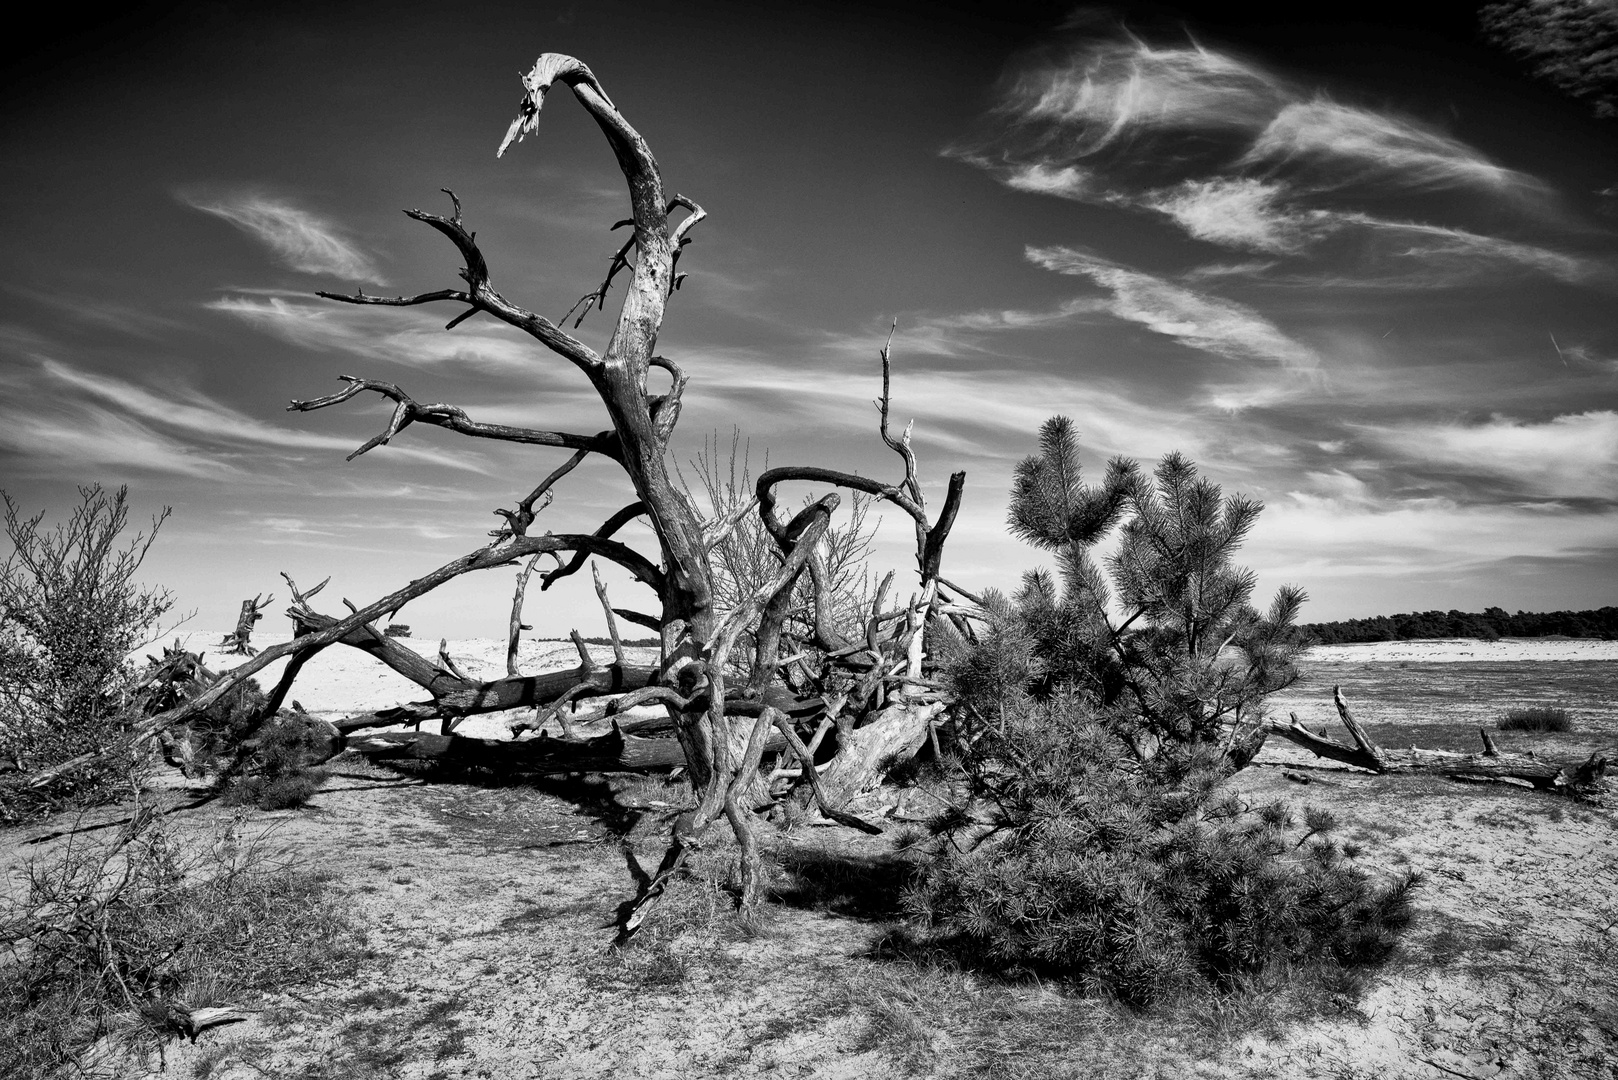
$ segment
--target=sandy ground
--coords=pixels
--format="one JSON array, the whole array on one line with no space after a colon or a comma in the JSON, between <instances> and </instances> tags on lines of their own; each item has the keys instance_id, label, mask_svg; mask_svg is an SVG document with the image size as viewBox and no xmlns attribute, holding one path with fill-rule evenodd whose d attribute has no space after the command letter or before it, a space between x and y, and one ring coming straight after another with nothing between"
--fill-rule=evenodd
<instances>
[{"instance_id":1,"label":"sandy ground","mask_svg":"<svg viewBox=\"0 0 1618 1080\"><path fill-rule=\"evenodd\" d=\"M1459 662L1494 662L1498 663L1588 661L1618 661L1618 640L1532 638L1528 639L1505 639L1489 642L1472 639L1444 639L1319 646L1309 651L1304 663L1371 663L1404 662L1436 663Z\"/></svg>"},{"instance_id":2,"label":"sandy ground","mask_svg":"<svg viewBox=\"0 0 1618 1080\"><path fill-rule=\"evenodd\" d=\"M729 903L710 873L678 884L668 926L624 954L605 947L615 905L634 891L625 861L655 862L664 828L687 794L654 778L610 785L575 779L518 787L427 785L364 765L343 765L307 809L254 816L301 866L329 871L379 955L357 984L312 986L253 1005L253 1019L170 1052L166 1075L125 1061L126 1075L223 1078L540 1077L1121 1077L1520 1078L1618 1078L1618 813L1505 786L1377 777L1306 760L1280 747L1235 781L1254 802L1277 798L1331 809L1359 864L1374 876L1421 869L1420 917L1400 958L1375 974L1361 999L1317 1019L1232 1035L1093 1020L1093 1006L1040 986L1005 987L973 976L920 970L872 957L883 919L860 911L812 910L783 898L757 937L716 930L705 919ZM1344 679L1363 719L1432 733L1491 722L1501 703L1474 687L1529 684L1592 715L1591 729L1566 736L1516 736L1520 746L1567 754L1618 734L1618 657L1612 642L1398 643L1325 650L1293 703L1329 709L1320 696ZM389 705L421 695L353 649L333 649L312 664L293 694L311 710L332 714ZM450 642L450 654L472 676L503 672L501 642ZM856 809L896 830L913 799L891 790L869 797ZM791 842L845 854L858 848L843 829L798 827ZM523 652L523 670L571 663L571 645L533 642ZM0 861L12 866L41 826L0 836ZM204 830L228 812L213 808L188 815L183 827ZM706 855L722 881L726 852ZM411 639L410 646L436 654L437 643Z\"/></svg>"}]
</instances>

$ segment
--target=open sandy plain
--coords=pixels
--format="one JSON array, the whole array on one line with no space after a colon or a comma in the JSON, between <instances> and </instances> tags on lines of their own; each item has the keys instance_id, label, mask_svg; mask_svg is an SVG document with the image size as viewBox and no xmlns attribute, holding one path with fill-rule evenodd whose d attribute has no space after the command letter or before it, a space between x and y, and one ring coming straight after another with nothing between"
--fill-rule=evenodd
<instances>
[{"instance_id":1,"label":"open sandy plain","mask_svg":"<svg viewBox=\"0 0 1618 1080\"><path fill-rule=\"evenodd\" d=\"M897 910L879 887L887 838L857 839L840 827L799 824L787 834L775 903L757 933L742 933L725 919L728 852L715 849L672 889L664 919L627 951L609 949L607 924L634 886L628 865L656 862L661 835L688 792L657 779L562 778L525 786L436 784L341 759L314 802L300 811L252 812L242 826L270 830L265 844L300 866L326 872L374 951L355 978L244 1003L252 1018L170 1051L165 1076L219 1079L421 1077L1123 1077L1618 1078L1618 819L1610 806L1579 804L1515 788L1378 776L1329 766L1283 743L1233 781L1255 801L1278 797L1331 809L1368 873L1421 869L1420 917L1401 955L1373 975L1365 992L1311 1017L1130 1015L1040 983L1015 983L883 958L872 949ZM1618 642L1455 642L1332 647L1315 652L1306 678L1276 702L1314 725L1332 723L1331 686L1338 685L1379 740L1475 748L1478 731L1518 704L1561 703L1575 715L1575 731L1559 735L1500 734L1504 746L1570 759L1618 742ZM415 688L351 649L331 649L310 665L292 695L312 711L331 716L420 697ZM915 791L868 795L855 809L892 827L926 814ZM449 642L450 655L472 676L504 672L500 642ZM39 857L58 822L0 835L0 858ZM226 823L232 812L212 804L172 816L170 828L201 835ZM568 643L525 643L524 671L572 663ZM125 1076L156 1075L157 1062L106 1059ZM461 729L499 738L505 726L493 716ZM436 654L437 641L409 640L410 646ZM221 637L194 633L190 647Z\"/></svg>"}]
</instances>

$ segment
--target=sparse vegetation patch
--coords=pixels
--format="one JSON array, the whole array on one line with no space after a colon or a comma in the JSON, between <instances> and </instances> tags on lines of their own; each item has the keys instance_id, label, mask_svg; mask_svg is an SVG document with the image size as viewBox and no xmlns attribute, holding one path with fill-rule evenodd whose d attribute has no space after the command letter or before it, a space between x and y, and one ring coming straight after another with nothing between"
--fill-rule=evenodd
<instances>
[{"instance_id":1,"label":"sparse vegetation patch","mask_svg":"<svg viewBox=\"0 0 1618 1080\"><path fill-rule=\"evenodd\" d=\"M1500 730L1540 732L1567 732L1573 730L1572 716L1566 708L1558 706L1526 706L1509 710L1498 724Z\"/></svg>"},{"instance_id":2,"label":"sparse vegetation patch","mask_svg":"<svg viewBox=\"0 0 1618 1080\"><path fill-rule=\"evenodd\" d=\"M323 877L270 861L239 819L204 843L182 842L161 818L137 804L133 819L115 839L93 842L71 837L59 852L28 865L19 894L0 901L0 1075L21 1080L58 1076L64 1069L83 1067L85 1053L101 1040L109 1038L139 1059L162 1051L164 1042L240 1016L236 1011L276 988L349 975L361 956L356 927L328 894Z\"/></svg>"}]
</instances>

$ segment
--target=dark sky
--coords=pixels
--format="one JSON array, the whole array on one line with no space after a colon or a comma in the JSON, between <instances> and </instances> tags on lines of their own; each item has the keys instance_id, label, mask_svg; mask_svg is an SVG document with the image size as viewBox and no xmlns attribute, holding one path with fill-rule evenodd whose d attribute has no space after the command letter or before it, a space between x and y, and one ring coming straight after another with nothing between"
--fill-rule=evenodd
<instances>
[{"instance_id":1,"label":"dark sky","mask_svg":"<svg viewBox=\"0 0 1618 1080\"><path fill-rule=\"evenodd\" d=\"M316 288L411 293L455 284L454 251L399 208L444 209L455 188L505 296L554 318L599 281L628 201L606 144L565 90L552 94L538 135L495 160L526 69L546 50L583 58L659 157L666 184L706 207L659 345L693 374L677 448L682 463L734 425L751 441L753 464L822 463L888 476L897 464L873 431L878 349L895 317L896 418L909 421L931 490L964 467L970 493L945 568L962 585L1011 587L1036 557L1004 534L1005 490L1042 419L1063 412L1077 421L1092 470L1117 453L1149 461L1174 448L1268 507L1244 552L1266 590L1287 581L1309 590L1311 620L1428 607L1582 608L1618 602L1618 120L1604 118L1562 42L1555 74L1535 79L1534 25L1498 48L1474 5L1307 5L1308 21L1265 22L1257 6L1071 8L1062 4L191 5L135 9L112 25L66 18L10 50L0 161L0 480L25 509L64 511L78 482L127 483L139 509L175 508L148 565L206 628L229 624L239 598L281 587L278 570L361 603L470 548L559 457L417 428L350 464L343 457L386 422L380 402L288 415L285 401L331 392L340 373L384 379L487 420L590 431L605 415L574 370L483 318L443 332L452 311L350 309L315 299ZM416 602L401 617L426 634L500 634L511 574L499 570ZM547 527L589 529L630 497L610 466L586 466L564 482ZM541 632L599 631L594 596L583 585L529 602ZM878 556L903 566L909 531L889 513ZM615 310L611 303L579 332L599 347ZM1557 0L1549 9L1614 8Z\"/></svg>"}]
</instances>

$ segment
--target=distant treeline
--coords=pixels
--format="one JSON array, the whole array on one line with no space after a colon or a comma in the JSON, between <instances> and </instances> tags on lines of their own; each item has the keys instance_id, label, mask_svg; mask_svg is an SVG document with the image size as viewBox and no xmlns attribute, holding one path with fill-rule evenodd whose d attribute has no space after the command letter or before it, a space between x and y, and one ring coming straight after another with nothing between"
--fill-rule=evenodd
<instances>
[{"instance_id":1,"label":"distant treeline","mask_svg":"<svg viewBox=\"0 0 1618 1080\"><path fill-rule=\"evenodd\" d=\"M652 647L661 645L660 639L652 637L634 639L624 638L621 643L627 647ZM611 637L603 636L582 636L581 640L588 644L597 645L612 645ZM534 640L561 642L570 642L571 638L540 638Z\"/></svg>"},{"instance_id":2,"label":"distant treeline","mask_svg":"<svg viewBox=\"0 0 1618 1080\"><path fill-rule=\"evenodd\" d=\"M1520 611L1512 615L1499 607L1490 607L1481 613L1430 611L1311 624L1302 627L1324 645L1399 640L1450 638L1470 638L1496 640L1503 637L1524 638L1555 636L1612 640L1618 637L1618 606L1590 610L1537 613Z\"/></svg>"}]
</instances>

